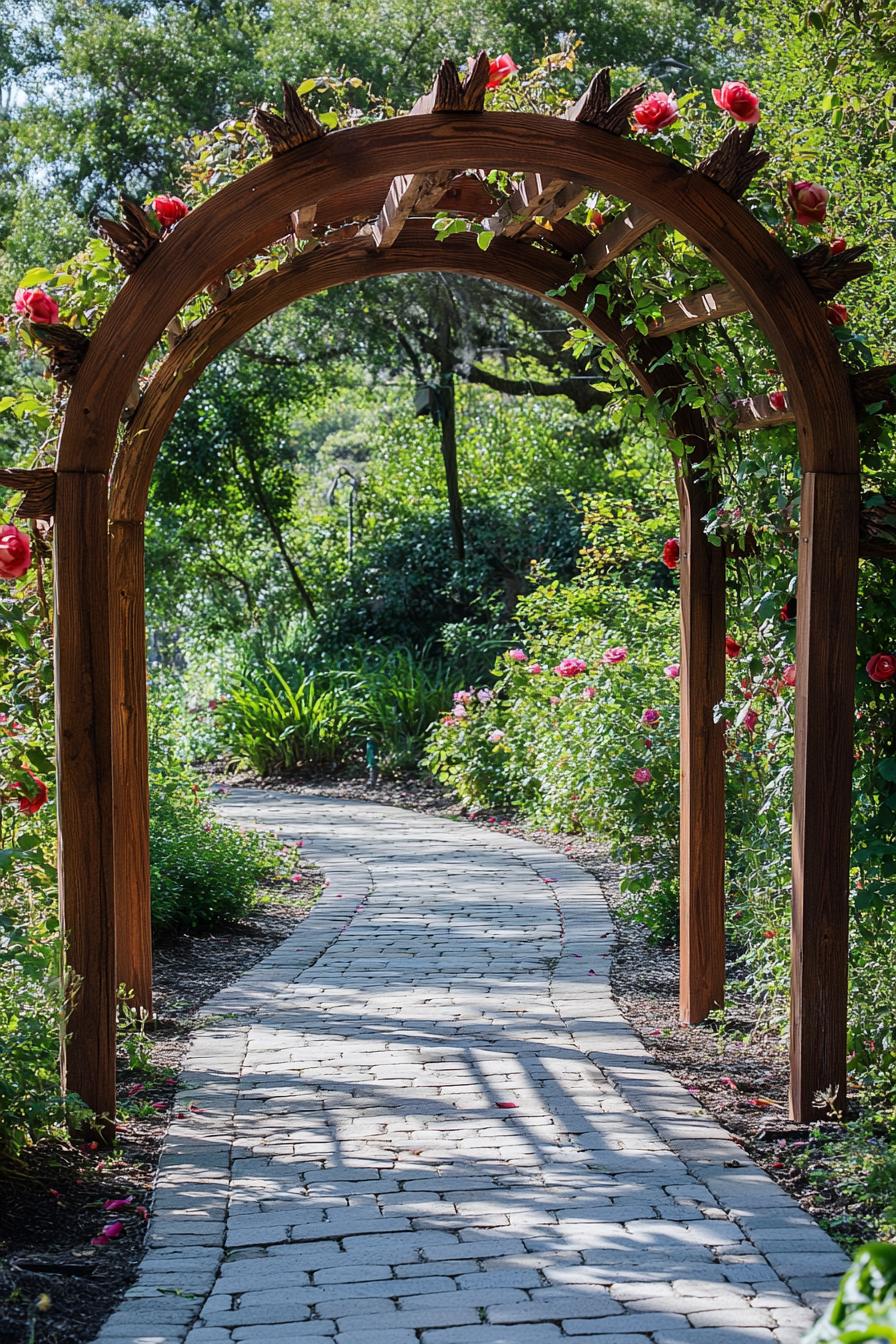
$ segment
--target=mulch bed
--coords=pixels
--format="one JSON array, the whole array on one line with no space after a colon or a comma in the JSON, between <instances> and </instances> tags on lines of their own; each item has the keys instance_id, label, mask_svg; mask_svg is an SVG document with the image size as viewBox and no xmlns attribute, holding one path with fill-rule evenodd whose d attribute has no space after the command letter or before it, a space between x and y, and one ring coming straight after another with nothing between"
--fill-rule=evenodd
<instances>
[{"instance_id":1,"label":"mulch bed","mask_svg":"<svg viewBox=\"0 0 896 1344\"><path fill-rule=\"evenodd\" d=\"M202 1004L281 943L307 914L318 891L321 878L303 860L303 881L270 888L252 915L209 934L182 934L155 948L155 1023L145 1038L147 1059L139 1044L123 1054L119 1076L119 1121L115 1148L107 1152L48 1141L27 1150L15 1167L0 1170L0 1344L88 1344L135 1276L143 1248L144 1217L181 1060ZM122 1234L101 1247L90 1244L106 1224L116 1220L124 1224ZM103 1205L109 1200L131 1200L122 1209L107 1212Z\"/></svg>"}]
</instances>

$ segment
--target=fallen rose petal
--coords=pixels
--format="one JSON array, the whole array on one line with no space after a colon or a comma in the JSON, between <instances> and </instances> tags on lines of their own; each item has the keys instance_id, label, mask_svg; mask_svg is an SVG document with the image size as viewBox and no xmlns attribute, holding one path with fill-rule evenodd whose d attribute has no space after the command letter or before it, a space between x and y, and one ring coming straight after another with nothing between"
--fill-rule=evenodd
<instances>
[{"instance_id":1,"label":"fallen rose petal","mask_svg":"<svg viewBox=\"0 0 896 1344\"><path fill-rule=\"evenodd\" d=\"M167 1110L169 1103L162 1101L151 1103L153 1111L162 1112Z\"/></svg>"},{"instance_id":2,"label":"fallen rose petal","mask_svg":"<svg viewBox=\"0 0 896 1344\"><path fill-rule=\"evenodd\" d=\"M134 1211L134 1212L141 1216L145 1222L149 1217L149 1211L144 1205L136 1205Z\"/></svg>"},{"instance_id":3,"label":"fallen rose petal","mask_svg":"<svg viewBox=\"0 0 896 1344\"><path fill-rule=\"evenodd\" d=\"M106 1212L118 1212L131 1206L134 1202L135 1196L131 1196L111 1199L105 1201L103 1207Z\"/></svg>"},{"instance_id":4,"label":"fallen rose petal","mask_svg":"<svg viewBox=\"0 0 896 1344\"><path fill-rule=\"evenodd\" d=\"M127 1089L126 1096L132 1097L137 1095L145 1090L144 1085L140 1083L132 1083Z\"/></svg>"},{"instance_id":5,"label":"fallen rose petal","mask_svg":"<svg viewBox=\"0 0 896 1344\"><path fill-rule=\"evenodd\" d=\"M109 1240L106 1236L98 1235L98 1236L91 1238L90 1244L94 1246L104 1246L109 1244Z\"/></svg>"},{"instance_id":6,"label":"fallen rose petal","mask_svg":"<svg viewBox=\"0 0 896 1344\"><path fill-rule=\"evenodd\" d=\"M497 1108L502 1109L513 1109L518 1108L518 1103L514 1101L500 1101L495 1103Z\"/></svg>"},{"instance_id":7,"label":"fallen rose petal","mask_svg":"<svg viewBox=\"0 0 896 1344\"><path fill-rule=\"evenodd\" d=\"M121 1236L124 1230L124 1224L119 1219L107 1224L103 1227L100 1235L109 1240L114 1240Z\"/></svg>"}]
</instances>

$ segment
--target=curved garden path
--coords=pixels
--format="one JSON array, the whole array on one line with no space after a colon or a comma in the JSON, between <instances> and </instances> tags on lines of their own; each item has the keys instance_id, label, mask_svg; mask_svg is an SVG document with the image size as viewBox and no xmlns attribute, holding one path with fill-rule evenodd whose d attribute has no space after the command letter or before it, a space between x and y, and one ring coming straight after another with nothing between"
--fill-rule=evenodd
<instances>
[{"instance_id":1,"label":"curved garden path","mask_svg":"<svg viewBox=\"0 0 896 1344\"><path fill-rule=\"evenodd\" d=\"M179 1099L184 1118L173 1121L163 1153L141 1277L98 1336L98 1344L265 1344L333 1338L341 1344L544 1344L567 1337L630 1344L797 1343L847 1262L825 1233L708 1118L692 1096L651 1060L612 1002L607 978L613 927L598 883L576 864L532 843L395 808L340 799L240 790L221 803L226 816L301 839L330 882L311 914L277 950L208 1004L209 1020L194 1036Z\"/></svg>"}]
</instances>

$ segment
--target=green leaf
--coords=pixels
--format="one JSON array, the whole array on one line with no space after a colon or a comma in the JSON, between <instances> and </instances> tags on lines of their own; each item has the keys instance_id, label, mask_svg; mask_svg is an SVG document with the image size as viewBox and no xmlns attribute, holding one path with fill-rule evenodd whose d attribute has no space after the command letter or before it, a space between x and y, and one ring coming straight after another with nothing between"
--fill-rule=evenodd
<instances>
[{"instance_id":1,"label":"green leaf","mask_svg":"<svg viewBox=\"0 0 896 1344\"><path fill-rule=\"evenodd\" d=\"M33 267L27 271L20 281L19 288L28 288L40 285L48 282L52 280L54 276L54 271L41 267Z\"/></svg>"},{"instance_id":2,"label":"green leaf","mask_svg":"<svg viewBox=\"0 0 896 1344\"><path fill-rule=\"evenodd\" d=\"M487 251L495 236L494 233L486 229L482 229L477 234L477 245L482 251Z\"/></svg>"}]
</instances>

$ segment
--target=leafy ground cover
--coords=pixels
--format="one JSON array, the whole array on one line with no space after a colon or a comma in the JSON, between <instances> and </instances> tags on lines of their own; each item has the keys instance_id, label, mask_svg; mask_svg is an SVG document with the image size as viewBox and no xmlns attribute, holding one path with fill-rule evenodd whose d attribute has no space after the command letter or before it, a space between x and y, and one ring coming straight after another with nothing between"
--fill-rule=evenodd
<instances>
[{"instance_id":1,"label":"leafy ground cover","mask_svg":"<svg viewBox=\"0 0 896 1344\"><path fill-rule=\"evenodd\" d=\"M200 1019L201 1005L263 957L292 932L311 907L320 889L320 876L304 861L301 881L268 885L252 910L210 932L184 932L162 939L156 947L154 984L157 1019L150 1033L126 1032L120 1057L119 1112L115 1147L107 1153L47 1138L0 1163L0 1344L90 1344L100 1324L132 1280L143 1251L144 1209L149 1200L156 1161L169 1117L174 1086L188 1035ZM121 1221L122 1233L101 1247L91 1244L105 1224ZM117 1209L107 1207L109 1201L127 1201Z\"/></svg>"}]
</instances>

